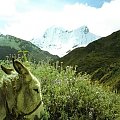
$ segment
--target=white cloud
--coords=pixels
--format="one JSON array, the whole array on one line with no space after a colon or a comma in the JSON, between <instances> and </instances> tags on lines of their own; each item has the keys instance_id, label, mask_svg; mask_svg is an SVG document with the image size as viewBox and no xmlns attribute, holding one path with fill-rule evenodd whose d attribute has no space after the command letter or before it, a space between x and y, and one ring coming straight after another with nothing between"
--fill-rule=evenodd
<instances>
[{"instance_id":1,"label":"white cloud","mask_svg":"<svg viewBox=\"0 0 120 120\"><path fill-rule=\"evenodd\" d=\"M88 25L88 26L90 29L90 31L96 34L101 36L105 36L115 31L120 29L120 18L119 13L120 9L119 4L120 6L120 0L113 0L115 1L111 1L111 3L104 3L104 4L100 9L81 4L69 5L64 9L64 18L66 18L66 22L68 20L66 23L67 26L72 28L76 28L82 25Z\"/></svg>"},{"instance_id":2,"label":"white cloud","mask_svg":"<svg viewBox=\"0 0 120 120\"><path fill-rule=\"evenodd\" d=\"M14 0L0 0L0 16L10 16L14 14L16 10L15 11L16 7L16 1Z\"/></svg>"},{"instance_id":3,"label":"white cloud","mask_svg":"<svg viewBox=\"0 0 120 120\"><path fill-rule=\"evenodd\" d=\"M98 8L91 7L87 5L79 4L77 3L73 5L65 5L64 8L56 11L50 10L49 11L42 8L31 6L33 7L29 8L29 11L22 12L18 12L15 6L18 6L18 2L21 5L29 5L30 0L26 0L26 2L23 0L20 3L20 0L16 0L18 1L16 3L15 0L3 0L4 1L3 6L6 5L5 2L6 1L6 2L11 1L9 2L11 10L9 11L7 8L8 5L2 8L1 7L2 5L0 4L0 11L3 10L7 10L2 13L3 12L0 12L0 16L5 15L11 15L12 17L12 19L8 20L8 22L4 30L0 30L3 32L9 34L14 35L21 38L29 40L36 36L41 34L44 30L53 25L56 25L64 27L68 29L73 29L79 27L83 25L88 25L88 26L90 29L90 31L96 34L101 36L105 36L119 29L120 29L120 17L119 13L120 9L119 4L120 6L120 0L114 0L109 3L105 3L102 7L98 9Z\"/></svg>"},{"instance_id":4,"label":"white cloud","mask_svg":"<svg viewBox=\"0 0 120 120\"><path fill-rule=\"evenodd\" d=\"M120 19L119 12L117 11L120 11L120 6L119 8L120 2L120 0L114 0L110 3L106 3L102 6L103 7L97 10L97 14L94 21L94 18L92 24L89 23L89 26L91 26L91 30L95 33L97 33L102 36L105 36L112 33L113 32L117 30L120 30L120 21L119 23Z\"/></svg>"}]
</instances>

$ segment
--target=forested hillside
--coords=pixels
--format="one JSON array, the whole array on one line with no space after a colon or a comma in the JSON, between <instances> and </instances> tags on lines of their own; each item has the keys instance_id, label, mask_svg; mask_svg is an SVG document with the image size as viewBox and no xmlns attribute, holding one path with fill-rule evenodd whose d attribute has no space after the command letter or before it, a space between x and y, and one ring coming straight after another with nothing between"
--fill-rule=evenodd
<instances>
[{"instance_id":1,"label":"forested hillside","mask_svg":"<svg viewBox=\"0 0 120 120\"><path fill-rule=\"evenodd\" d=\"M109 85L113 88L118 90L119 92L120 90L120 86L119 88L120 82L120 31L117 31L106 37L104 37L89 44L88 46L84 47L78 48L74 50L65 56L59 59L60 62L63 62L63 66L77 66L77 73L82 72L84 73L85 72L91 75L93 81L94 80L99 80L100 83L105 83L103 84Z\"/></svg>"},{"instance_id":2,"label":"forested hillside","mask_svg":"<svg viewBox=\"0 0 120 120\"><path fill-rule=\"evenodd\" d=\"M59 57L54 55L53 55L48 52L44 51L43 51L39 48L31 43L31 42L23 40L19 38L13 37L15 36L5 35L1 34L0 37L0 59L6 59L6 57L10 57L14 56L18 57L18 53L21 56L25 55L30 57L28 58L31 60L41 61L42 60L47 61L49 59L55 59Z\"/></svg>"}]
</instances>

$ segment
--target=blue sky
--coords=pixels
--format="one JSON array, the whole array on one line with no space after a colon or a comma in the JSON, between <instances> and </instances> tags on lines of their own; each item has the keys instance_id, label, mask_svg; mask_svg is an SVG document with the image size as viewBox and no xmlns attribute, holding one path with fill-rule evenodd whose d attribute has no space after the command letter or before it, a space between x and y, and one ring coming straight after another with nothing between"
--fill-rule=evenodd
<instances>
[{"instance_id":1,"label":"blue sky","mask_svg":"<svg viewBox=\"0 0 120 120\"><path fill-rule=\"evenodd\" d=\"M28 8L28 10L30 6L35 6L47 9L56 10L62 9L64 6L64 5L68 4L72 4L70 5L78 3L81 4L86 4L92 7L101 8L104 3L106 2L110 3L108 2L111 2L111 0L29 0L29 5L28 6L20 5L16 6L19 8L17 9L23 11L24 8L24 10Z\"/></svg>"},{"instance_id":2,"label":"blue sky","mask_svg":"<svg viewBox=\"0 0 120 120\"><path fill-rule=\"evenodd\" d=\"M53 5L54 6L55 5L59 5L56 3L70 4L80 3L87 4L90 6L94 7L99 8L105 3L103 2L109 2L112 0L30 0L31 4L37 5L41 4L47 6L45 5L49 5L48 4L52 6Z\"/></svg>"},{"instance_id":3,"label":"blue sky","mask_svg":"<svg viewBox=\"0 0 120 120\"><path fill-rule=\"evenodd\" d=\"M41 36L46 29L54 25L62 27L69 30L74 29L75 29L84 25L87 25L91 32L98 35L103 36L105 36L111 34L112 32L120 29L120 17L118 14L120 10L120 0L0 0L0 33L13 35L24 39L29 40L35 37Z\"/></svg>"},{"instance_id":4,"label":"blue sky","mask_svg":"<svg viewBox=\"0 0 120 120\"><path fill-rule=\"evenodd\" d=\"M103 7L101 6L105 3L103 2L110 2L112 0L70 0L71 3L76 3L77 2L85 4L88 4L89 6L98 8ZM69 0L65 0L67 1Z\"/></svg>"}]
</instances>

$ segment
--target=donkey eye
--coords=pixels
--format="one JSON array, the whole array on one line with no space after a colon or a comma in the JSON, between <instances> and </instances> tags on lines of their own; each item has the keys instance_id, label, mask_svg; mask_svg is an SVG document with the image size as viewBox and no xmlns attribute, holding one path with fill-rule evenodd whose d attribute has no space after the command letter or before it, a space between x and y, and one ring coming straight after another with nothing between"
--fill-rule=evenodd
<instances>
[{"instance_id":1,"label":"donkey eye","mask_svg":"<svg viewBox=\"0 0 120 120\"><path fill-rule=\"evenodd\" d=\"M36 92L39 93L39 90L37 89L32 89Z\"/></svg>"}]
</instances>

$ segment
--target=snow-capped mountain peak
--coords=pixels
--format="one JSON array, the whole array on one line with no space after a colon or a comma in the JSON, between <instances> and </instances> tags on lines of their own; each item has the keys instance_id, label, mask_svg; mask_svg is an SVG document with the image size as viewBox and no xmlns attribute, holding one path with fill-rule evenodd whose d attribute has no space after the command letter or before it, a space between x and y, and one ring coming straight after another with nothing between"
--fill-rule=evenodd
<instances>
[{"instance_id":1,"label":"snow-capped mountain peak","mask_svg":"<svg viewBox=\"0 0 120 120\"><path fill-rule=\"evenodd\" d=\"M70 51L77 47L85 46L91 42L99 38L100 38L100 37L93 34L89 32L89 28L86 26L80 26L82 27L69 31L71 30L67 30L61 27L51 26L53 27L48 28L44 33L42 37L35 39L31 40L31 42L39 47L43 50L45 50L51 53L52 54L57 55L61 57L68 53Z\"/></svg>"}]
</instances>

